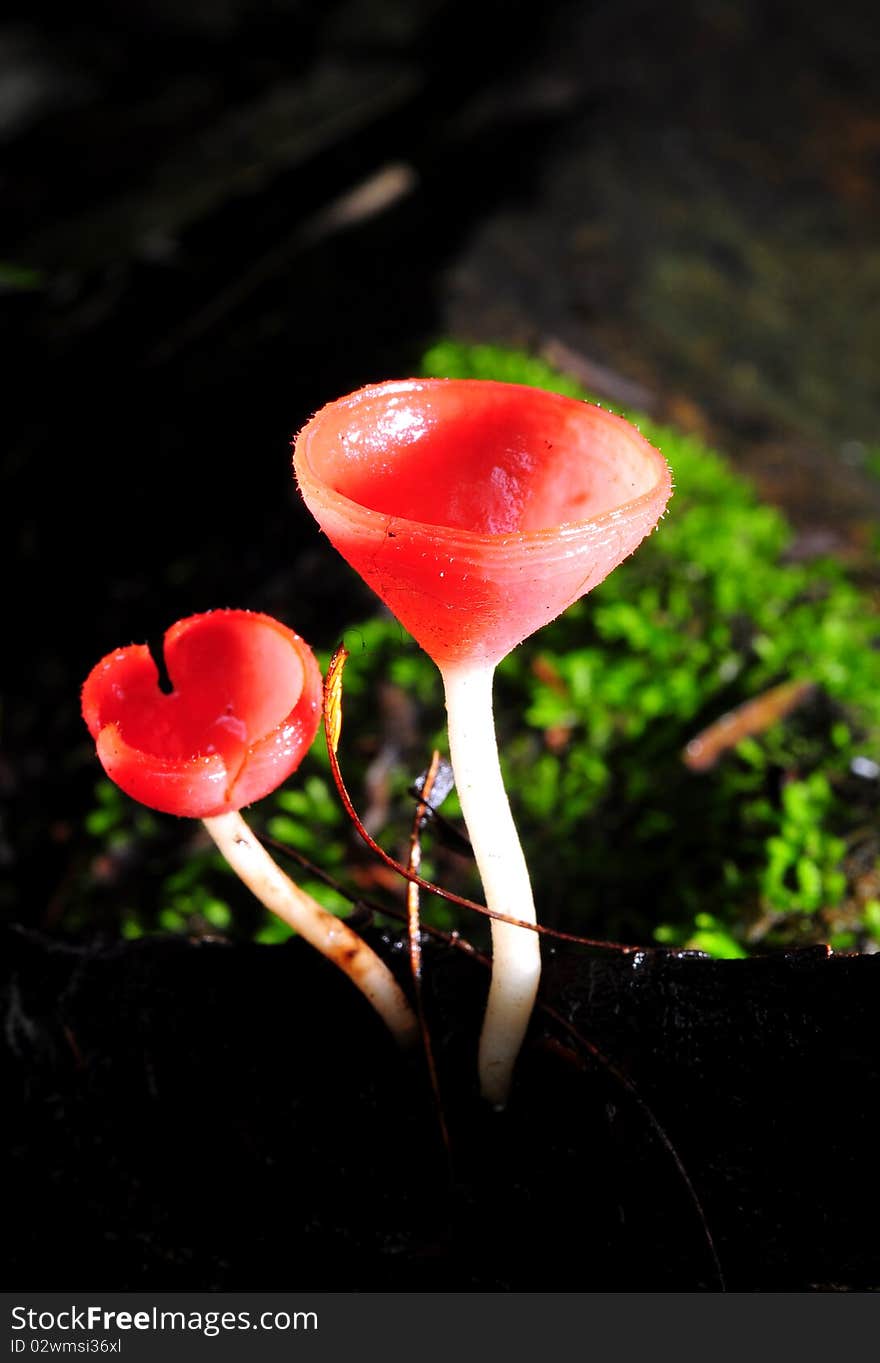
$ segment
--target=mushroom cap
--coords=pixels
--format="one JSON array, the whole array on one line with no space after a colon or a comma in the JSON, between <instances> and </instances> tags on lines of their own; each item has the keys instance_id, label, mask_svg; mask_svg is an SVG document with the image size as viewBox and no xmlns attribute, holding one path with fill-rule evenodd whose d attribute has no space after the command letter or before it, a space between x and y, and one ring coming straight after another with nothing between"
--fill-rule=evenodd
<instances>
[{"instance_id":1,"label":"mushroom cap","mask_svg":"<svg viewBox=\"0 0 880 1363\"><path fill-rule=\"evenodd\" d=\"M191 616L174 624L164 635L164 658L173 689L168 695L160 689L158 669L146 645L132 645L105 656L91 672L82 689L82 712L105 771L129 796L160 812L203 818L237 810L275 789L296 769L314 739L321 718L322 676L310 648L297 634L267 615L241 610L220 610Z\"/></svg>"},{"instance_id":2,"label":"mushroom cap","mask_svg":"<svg viewBox=\"0 0 880 1363\"><path fill-rule=\"evenodd\" d=\"M526 386L479 380L418 379L373 384L323 407L304 427L295 440L294 467L302 496L333 544L440 666L493 664L605 578L657 524L672 491L670 469L660 453L627 421L592 404Z\"/></svg>"}]
</instances>

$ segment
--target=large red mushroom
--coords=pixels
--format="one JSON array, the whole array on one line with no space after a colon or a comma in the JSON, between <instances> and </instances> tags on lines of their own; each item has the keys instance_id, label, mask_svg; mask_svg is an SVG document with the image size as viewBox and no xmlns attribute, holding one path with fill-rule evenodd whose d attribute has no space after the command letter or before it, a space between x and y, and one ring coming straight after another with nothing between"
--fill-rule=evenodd
<instances>
[{"instance_id":1,"label":"large red mushroom","mask_svg":"<svg viewBox=\"0 0 880 1363\"><path fill-rule=\"evenodd\" d=\"M294 465L301 494L330 540L438 664L445 686L450 753L461 803L489 908L531 924L536 921L528 872L505 794L493 726L492 682L495 666L511 649L604 579L657 524L672 490L666 460L625 420L591 404L529 387L488 381L428 379L375 384L324 406L302 430L295 441ZM504 1105L540 981L538 936L524 928L493 921L493 971L479 1057L482 1091L496 1106Z\"/></svg>"}]
</instances>

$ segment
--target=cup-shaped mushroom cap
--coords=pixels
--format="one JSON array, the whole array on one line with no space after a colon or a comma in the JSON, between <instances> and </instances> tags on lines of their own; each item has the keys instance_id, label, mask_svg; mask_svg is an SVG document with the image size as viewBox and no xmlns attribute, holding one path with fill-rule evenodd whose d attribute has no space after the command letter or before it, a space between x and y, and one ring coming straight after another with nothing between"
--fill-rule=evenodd
<instances>
[{"instance_id":1,"label":"cup-shaped mushroom cap","mask_svg":"<svg viewBox=\"0 0 880 1363\"><path fill-rule=\"evenodd\" d=\"M671 493L670 471L663 457L629 422L594 405L525 386L488 381L431 379L388 382L370 386L323 407L302 430L295 441L294 465L302 496L330 540L438 664L492 664L604 579L656 525Z\"/></svg>"},{"instance_id":2,"label":"cup-shaped mushroom cap","mask_svg":"<svg viewBox=\"0 0 880 1363\"><path fill-rule=\"evenodd\" d=\"M242 808L278 787L299 764L314 739L321 716L322 676L311 650L298 635L267 615L239 610L221 610L192 616L173 625L164 637L164 660L173 689L167 694L160 689L158 669L146 645L133 645L107 655L91 672L82 690L82 712L106 772L126 793L154 810L203 819Z\"/></svg>"}]
</instances>

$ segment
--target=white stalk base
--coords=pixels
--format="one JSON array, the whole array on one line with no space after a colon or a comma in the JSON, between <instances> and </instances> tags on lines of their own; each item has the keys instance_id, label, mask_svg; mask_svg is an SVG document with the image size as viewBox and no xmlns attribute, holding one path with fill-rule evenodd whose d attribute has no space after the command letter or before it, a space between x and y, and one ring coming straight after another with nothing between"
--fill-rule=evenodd
<instances>
[{"instance_id":1,"label":"white stalk base","mask_svg":"<svg viewBox=\"0 0 880 1363\"><path fill-rule=\"evenodd\" d=\"M446 698L450 755L458 794L489 908L526 922L537 922L528 872L503 783L494 728L492 698L494 668L451 666L442 669ZM534 1006L541 972L540 947L537 933L498 921L492 921L493 969L479 1049L479 1072L482 1095L498 1108L506 1104L515 1064Z\"/></svg>"},{"instance_id":2,"label":"white stalk base","mask_svg":"<svg viewBox=\"0 0 880 1363\"><path fill-rule=\"evenodd\" d=\"M228 863L261 903L341 969L363 993L384 1021L399 1044L405 1047L414 1044L420 1035L417 1019L402 990L388 968L370 947L344 922L328 912L290 880L248 828L240 813L236 811L203 820L204 825Z\"/></svg>"}]
</instances>

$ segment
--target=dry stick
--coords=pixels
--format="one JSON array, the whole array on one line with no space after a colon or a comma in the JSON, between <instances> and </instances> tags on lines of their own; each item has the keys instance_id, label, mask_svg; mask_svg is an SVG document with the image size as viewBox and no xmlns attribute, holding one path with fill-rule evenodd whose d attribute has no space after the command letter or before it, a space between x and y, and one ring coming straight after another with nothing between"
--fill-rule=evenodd
<instances>
[{"instance_id":1,"label":"dry stick","mask_svg":"<svg viewBox=\"0 0 880 1363\"><path fill-rule=\"evenodd\" d=\"M436 1113L447 1160L451 1160L451 1149L448 1128L443 1109L432 1042L424 1011L422 988L421 935L418 885L411 881L407 884L407 927L411 968L416 1006L425 1057ZM408 864L410 871L417 872L421 862L421 846L420 833L422 825L431 810L430 799L440 765L440 753L434 750L414 816L410 842Z\"/></svg>"},{"instance_id":2,"label":"dry stick","mask_svg":"<svg viewBox=\"0 0 880 1363\"><path fill-rule=\"evenodd\" d=\"M409 881L407 887L407 928L411 970L418 1009L422 1007L421 983L422 979L419 902L419 886ZM422 825L430 809L429 802L439 767L439 754L435 749L425 777L422 792L416 806L410 838L408 870L418 873L421 863L421 846L420 833Z\"/></svg>"},{"instance_id":3,"label":"dry stick","mask_svg":"<svg viewBox=\"0 0 880 1363\"><path fill-rule=\"evenodd\" d=\"M202 820L206 829L231 867L260 901L345 973L367 998L402 1047L412 1046L418 1037L418 1021L400 986L385 963L346 923L324 909L285 874L250 830L239 812L233 811Z\"/></svg>"}]
</instances>

